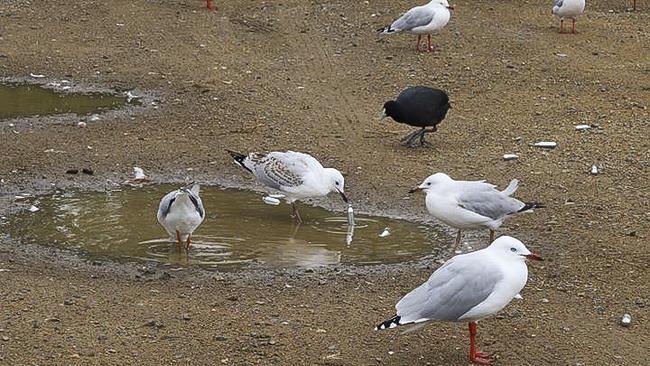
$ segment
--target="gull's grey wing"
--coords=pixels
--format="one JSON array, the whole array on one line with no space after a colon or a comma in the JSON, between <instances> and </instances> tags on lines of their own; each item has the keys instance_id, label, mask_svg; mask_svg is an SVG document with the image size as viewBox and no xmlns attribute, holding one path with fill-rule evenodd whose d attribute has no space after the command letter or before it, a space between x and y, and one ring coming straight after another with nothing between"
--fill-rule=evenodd
<instances>
[{"instance_id":1,"label":"gull's grey wing","mask_svg":"<svg viewBox=\"0 0 650 366\"><path fill-rule=\"evenodd\" d=\"M444 320L453 321L460 320L464 314L487 299L494 289L496 285L503 277L502 273L489 261L478 261L474 255L461 255L453 258L433 273L426 282L402 298L396 306L397 314L400 318L400 323L420 322L430 320Z\"/></svg>"},{"instance_id":2,"label":"gull's grey wing","mask_svg":"<svg viewBox=\"0 0 650 366\"><path fill-rule=\"evenodd\" d=\"M163 218L167 216L169 213L171 206L175 200L176 199L176 195L178 191L172 191L165 195L161 200L159 205L158 212L157 214L159 218Z\"/></svg>"},{"instance_id":3,"label":"gull's grey wing","mask_svg":"<svg viewBox=\"0 0 650 366\"><path fill-rule=\"evenodd\" d=\"M246 164L257 178L264 184L274 189L279 189L282 187L293 187L300 186L303 182L302 176L296 167L286 163L282 158L274 153L267 154L257 153L251 153L247 159Z\"/></svg>"},{"instance_id":4,"label":"gull's grey wing","mask_svg":"<svg viewBox=\"0 0 650 366\"><path fill-rule=\"evenodd\" d=\"M511 197L499 191L488 185L483 186L477 185L471 186L464 186L457 198L458 204L462 207L477 214L497 220L507 215L515 213L524 206L523 202Z\"/></svg>"},{"instance_id":5,"label":"gull's grey wing","mask_svg":"<svg viewBox=\"0 0 650 366\"><path fill-rule=\"evenodd\" d=\"M394 29L398 31L408 31L418 27L427 25L431 22L436 13L428 8L421 7L417 7L412 9L407 12L401 17L395 21L391 24L390 28Z\"/></svg>"},{"instance_id":6,"label":"gull's grey wing","mask_svg":"<svg viewBox=\"0 0 650 366\"><path fill-rule=\"evenodd\" d=\"M182 189L189 194L188 195L195 209L199 214L199 216L203 218L205 213L201 198L199 196L199 185L197 184L193 184L189 189L187 188Z\"/></svg>"}]
</instances>

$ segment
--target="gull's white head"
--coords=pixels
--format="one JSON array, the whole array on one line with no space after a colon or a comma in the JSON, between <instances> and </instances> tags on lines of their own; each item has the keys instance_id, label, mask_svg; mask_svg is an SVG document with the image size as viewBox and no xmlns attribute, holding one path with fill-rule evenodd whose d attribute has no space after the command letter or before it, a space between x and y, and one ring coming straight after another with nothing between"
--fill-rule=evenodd
<instances>
[{"instance_id":1,"label":"gull's white head","mask_svg":"<svg viewBox=\"0 0 650 366\"><path fill-rule=\"evenodd\" d=\"M436 173L426 178L421 185L410 190L409 193L413 193L417 191L422 191L427 192L431 189L435 189L438 185L452 181L452 179L447 175L443 173Z\"/></svg>"},{"instance_id":2,"label":"gull's white head","mask_svg":"<svg viewBox=\"0 0 650 366\"><path fill-rule=\"evenodd\" d=\"M324 168L324 178L328 185L331 192L336 192L340 194L343 201L347 203L348 199L344 192L344 178L340 171L336 169L332 168Z\"/></svg>"},{"instance_id":3,"label":"gull's white head","mask_svg":"<svg viewBox=\"0 0 650 366\"><path fill-rule=\"evenodd\" d=\"M452 10L454 9L453 6L450 6L447 0L432 0L431 3L433 4L442 6L448 9Z\"/></svg>"},{"instance_id":4,"label":"gull's white head","mask_svg":"<svg viewBox=\"0 0 650 366\"><path fill-rule=\"evenodd\" d=\"M492 242L492 244L487 248L491 251L498 252L502 256L513 259L520 260L543 260L541 257L529 251L523 243L517 239L509 236L501 236Z\"/></svg>"}]
</instances>

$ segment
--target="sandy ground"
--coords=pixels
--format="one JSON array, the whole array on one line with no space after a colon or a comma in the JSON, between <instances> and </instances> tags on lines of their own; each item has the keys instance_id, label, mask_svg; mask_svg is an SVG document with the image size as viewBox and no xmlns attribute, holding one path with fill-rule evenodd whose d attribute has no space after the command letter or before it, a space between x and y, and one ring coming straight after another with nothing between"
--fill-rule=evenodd
<instances>
[{"instance_id":1,"label":"sandy ground","mask_svg":"<svg viewBox=\"0 0 650 366\"><path fill-rule=\"evenodd\" d=\"M516 196L543 202L549 207L508 221L499 232L516 236L548 260L532 266L524 297L479 326L480 347L497 352L499 365L647 365L650 357L648 248L650 155L649 132L650 44L648 4L640 0L638 12L626 12L626 1L590 2L575 35L559 35L548 3L503 1L456 1L451 22L435 40L440 49L434 55L414 53L414 36L381 37L373 32L416 3L409 1L217 1L218 11L208 14L202 1L3 1L0 5L0 76L26 76L31 72L84 84L142 90L161 99L157 109L118 115L77 129L77 117L0 122L2 212L17 208L11 199L16 192L46 192L54 186L100 189L130 177L132 165L141 166L158 181L179 181L188 176L202 183L254 186L253 182L228 160L222 149L247 150L292 149L311 152L327 165L339 167L346 175L347 190L360 210L424 219L423 198L405 192L433 172L443 171L458 179L486 179L502 186L515 176L523 182ZM467 365L467 325L438 322L417 333L372 332L374 324L392 315L398 298L427 278L437 264L272 273L261 276L237 276L85 262L56 251L30 247L0 236L0 365L294 364L299 365ZM397 143L408 127L378 120L382 104L408 85L430 85L448 90L454 106L436 134L428 137L434 148L408 150ZM529 146L539 140L557 141L558 148L548 151ZM70 167L92 167L94 176L64 174ZM473 246L485 245L486 233L466 237ZM625 312L634 317L627 329L618 323ZM503 162L503 153L518 153L518 161ZM595 177L587 173L594 162L603 168ZM597 126L581 133L573 127L582 123Z\"/></svg>"}]
</instances>

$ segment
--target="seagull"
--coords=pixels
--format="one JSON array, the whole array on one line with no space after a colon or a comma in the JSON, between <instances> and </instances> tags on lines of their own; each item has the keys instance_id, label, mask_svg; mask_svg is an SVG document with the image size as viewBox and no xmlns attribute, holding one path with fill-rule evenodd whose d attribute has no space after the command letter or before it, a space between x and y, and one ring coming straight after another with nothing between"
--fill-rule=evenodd
<instances>
[{"instance_id":1,"label":"seagull","mask_svg":"<svg viewBox=\"0 0 650 366\"><path fill-rule=\"evenodd\" d=\"M415 87L409 87L402 91L394 101L389 101L384 103L381 119L390 116L395 121L416 127L422 128L402 138L403 146L410 147L415 147L415 142L419 136L420 147L432 145L424 140L426 133L435 132L439 123L445 118L447 112L450 107L448 95L442 90L420 86ZM426 127L433 127L427 131Z\"/></svg>"},{"instance_id":2,"label":"seagull","mask_svg":"<svg viewBox=\"0 0 650 366\"><path fill-rule=\"evenodd\" d=\"M563 27L564 18L572 18L572 32L570 33L576 34L575 25L577 16L583 13L585 6L585 0L554 0L552 10L552 14L560 17L560 29L559 33L565 33Z\"/></svg>"},{"instance_id":3,"label":"seagull","mask_svg":"<svg viewBox=\"0 0 650 366\"><path fill-rule=\"evenodd\" d=\"M428 4L412 8L389 26L377 30L384 34L406 32L417 35L417 43L416 50L420 51L421 34L427 34L428 48L424 51L433 52L434 48L431 43L431 34L436 32L443 28L448 22L451 15L449 10L454 10L446 0L431 0Z\"/></svg>"},{"instance_id":4,"label":"seagull","mask_svg":"<svg viewBox=\"0 0 650 366\"><path fill-rule=\"evenodd\" d=\"M382 330L413 323L411 331L424 326L429 322L435 320L442 321L469 322L470 342L469 358L471 362L484 365L490 365L494 362L489 352L476 351L475 340L477 329L477 321L495 314L505 307L523 288L527 282L528 272L526 260L543 260L539 256L530 252L521 241L509 236L501 236L487 248L451 258L433 273L426 282L406 295L396 304L396 316L377 325L374 330Z\"/></svg>"},{"instance_id":5,"label":"seagull","mask_svg":"<svg viewBox=\"0 0 650 366\"><path fill-rule=\"evenodd\" d=\"M482 181L458 181L454 180L444 173L437 173L427 177L421 185L412 189L408 193L413 193L417 191L424 191L426 195L425 203L429 213L437 219L459 230L455 242L455 248L459 245L461 238L461 230L486 228L490 229L490 242L494 242L495 232L507 217L536 208L543 208L543 204L536 202L525 203L509 196L517 190L519 183L518 179L513 179L503 191L497 190L495 185Z\"/></svg>"},{"instance_id":6,"label":"seagull","mask_svg":"<svg viewBox=\"0 0 650 366\"><path fill-rule=\"evenodd\" d=\"M296 200L308 198L325 196L331 192L339 193L344 202L348 204L348 199L344 192L344 178L340 171L333 168L325 168L315 158L308 154L293 151L264 153L254 152L245 155L230 150L226 150L232 157L237 164L251 173L262 183L268 187L280 191L285 194L285 200L292 205L292 217L299 223L303 222L295 204Z\"/></svg>"},{"instance_id":7,"label":"seagull","mask_svg":"<svg viewBox=\"0 0 650 366\"><path fill-rule=\"evenodd\" d=\"M175 241L179 247L184 241L188 250L190 246L192 234L205 218L205 212L203 204L199 194L200 187L199 184L192 184L173 191L165 195L160 202L157 214L158 221L166 230L170 236L170 241Z\"/></svg>"}]
</instances>

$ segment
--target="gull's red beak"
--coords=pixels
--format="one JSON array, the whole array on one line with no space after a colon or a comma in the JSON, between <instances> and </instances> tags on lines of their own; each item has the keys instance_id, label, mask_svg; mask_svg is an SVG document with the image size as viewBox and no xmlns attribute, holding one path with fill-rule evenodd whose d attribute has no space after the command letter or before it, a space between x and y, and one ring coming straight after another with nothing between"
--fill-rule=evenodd
<instances>
[{"instance_id":1,"label":"gull's red beak","mask_svg":"<svg viewBox=\"0 0 650 366\"><path fill-rule=\"evenodd\" d=\"M531 253L532 254L525 255L526 259L531 260L543 261L543 258L538 255Z\"/></svg>"}]
</instances>

